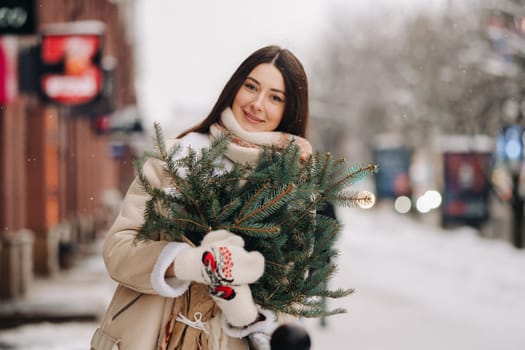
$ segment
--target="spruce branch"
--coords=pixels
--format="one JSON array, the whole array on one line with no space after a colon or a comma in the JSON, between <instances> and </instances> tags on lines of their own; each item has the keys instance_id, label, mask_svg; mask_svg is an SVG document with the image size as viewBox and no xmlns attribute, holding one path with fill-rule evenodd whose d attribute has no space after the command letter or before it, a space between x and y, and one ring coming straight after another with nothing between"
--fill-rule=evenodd
<instances>
[{"instance_id":1,"label":"spruce branch","mask_svg":"<svg viewBox=\"0 0 525 350\"><path fill-rule=\"evenodd\" d=\"M293 195L293 192L295 188L294 184L289 184L284 188L273 192L268 195L263 201L262 205L256 208L254 208L244 216L241 217L235 220L235 224L240 224L246 221L250 220L250 221L263 219L267 217L279 209L288 202L288 198ZM262 193L258 193L259 196Z\"/></svg>"},{"instance_id":2,"label":"spruce branch","mask_svg":"<svg viewBox=\"0 0 525 350\"><path fill-rule=\"evenodd\" d=\"M341 231L341 225L337 219L323 215L322 210L331 203L347 206L358 206L373 200L365 193L350 190L346 188L375 171L374 166L352 166L345 172L345 160L317 151L305 159L301 159L301 150L293 141L283 149L272 146L264 147L259 161L252 165L237 163L226 169L222 161L230 141L226 134L214 139L209 148L182 150L178 142L168 149L160 126L155 124L155 152L145 154L147 161L161 164L171 187L160 189L152 186L143 170L146 162L137 162L138 180L150 198L146 203L144 214L145 221L137 234L137 241L162 240L187 242L196 246L210 230L224 229L243 237L247 250L257 250L265 256L265 272L259 280L250 286L254 300L263 308L305 317L319 317L345 312L341 309L327 310L323 298L339 298L351 294L351 289L328 290L328 282L338 269L333 259L337 256L336 241Z\"/></svg>"}]
</instances>

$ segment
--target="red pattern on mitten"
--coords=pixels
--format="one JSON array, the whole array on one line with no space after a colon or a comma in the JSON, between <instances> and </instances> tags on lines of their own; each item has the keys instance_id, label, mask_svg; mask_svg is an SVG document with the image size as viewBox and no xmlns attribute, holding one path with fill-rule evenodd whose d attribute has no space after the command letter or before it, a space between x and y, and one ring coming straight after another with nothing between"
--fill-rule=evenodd
<instances>
[{"instance_id":1,"label":"red pattern on mitten","mask_svg":"<svg viewBox=\"0 0 525 350\"><path fill-rule=\"evenodd\" d=\"M260 253L255 251L249 252L244 249L244 240L240 237L224 230L209 232L204 238L199 247L183 249L176 257L174 263L175 275L177 279L184 280L194 281L214 286L221 285L232 285L249 284L258 280L262 275L264 271L264 258Z\"/></svg>"}]
</instances>

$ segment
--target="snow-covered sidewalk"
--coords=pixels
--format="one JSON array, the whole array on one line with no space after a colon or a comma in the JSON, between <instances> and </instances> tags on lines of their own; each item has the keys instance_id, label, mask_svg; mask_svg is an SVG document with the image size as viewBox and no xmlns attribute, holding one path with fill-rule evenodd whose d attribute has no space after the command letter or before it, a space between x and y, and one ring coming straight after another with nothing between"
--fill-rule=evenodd
<instances>
[{"instance_id":1,"label":"snow-covered sidewalk","mask_svg":"<svg viewBox=\"0 0 525 350\"><path fill-rule=\"evenodd\" d=\"M312 350L337 349L380 350L472 350L525 350L525 251L518 251L507 243L479 238L475 231L467 228L445 231L380 208L368 210L339 208L338 214L345 225L340 241L339 271L331 287L355 288L356 292L347 298L330 301L329 306L346 308L348 313L327 318L327 328L321 328L318 320L305 320L304 324L310 332L313 343ZM49 350L72 350L88 348L89 340L97 324L92 323L34 324L7 330L0 330L0 349ZM100 256L95 256L79 267L79 274L84 269L102 278L86 289L63 287L69 298L75 298L80 302L89 298L109 302L108 281L104 279L104 269Z\"/></svg>"},{"instance_id":2,"label":"snow-covered sidewalk","mask_svg":"<svg viewBox=\"0 0 525 350\"><path fill-rule=\"evenodd\" d=\"M317 321L308 320L306 324L314 340L314 349L407 350L413 349L482 350L514 350L525 349L525 252L516 250L507 243L480 238L474 230L467 228L447 231L414 221L408 217L384 210L339 209L338 214L346 226L340 240L341 255L339 259L339 272L331 287L356 288L356 293L342 300L334 300L329 305L345 307L349 313L328 318L328 328L320 329Z\"/></svg>"}]
</instances>

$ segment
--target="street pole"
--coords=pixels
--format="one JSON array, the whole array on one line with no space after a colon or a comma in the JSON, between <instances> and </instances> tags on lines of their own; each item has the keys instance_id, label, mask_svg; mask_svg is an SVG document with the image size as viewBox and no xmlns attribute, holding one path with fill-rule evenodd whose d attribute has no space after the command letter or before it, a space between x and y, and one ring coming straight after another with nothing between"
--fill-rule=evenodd
<instances>
[{"instance_id":1,"label":"street pole","mask_svg":"<svg viewBox=\"0 0 525 350\"><path fill-rule=\"evenodd\" d=\"M523 220L525 203L519 192L519 180L520 176L519 172L512 174L512 201L513 223L513 238L512 236L514 246L519 249L523 248Z\"/></svg>"}]
</instances>

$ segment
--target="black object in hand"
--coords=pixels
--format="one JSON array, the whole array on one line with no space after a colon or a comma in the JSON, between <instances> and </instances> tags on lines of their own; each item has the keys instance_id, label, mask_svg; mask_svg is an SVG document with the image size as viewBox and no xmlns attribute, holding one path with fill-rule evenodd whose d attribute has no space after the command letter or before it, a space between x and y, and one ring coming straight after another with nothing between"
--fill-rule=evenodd
<instances>
[{"instance_id":1,"label":"black object in hand","mask_svg":"<svg viewBox=\"0 0 525 350\"><path fill-rule=\"evenodd\" d=\"M310 337L306 330L298 325L294 324L283 324L276 329L272 334L270 342L271 348L273 350L309 350L311 345Z\"/></svg>"}]
</instances>

